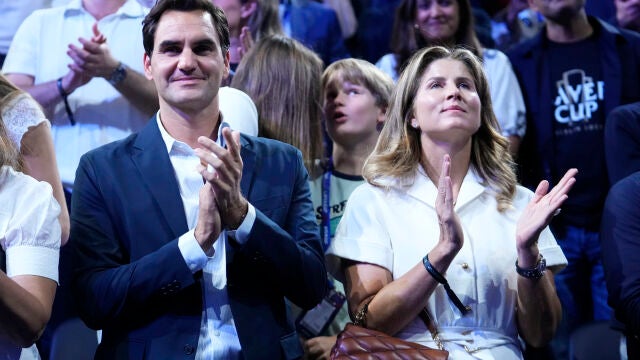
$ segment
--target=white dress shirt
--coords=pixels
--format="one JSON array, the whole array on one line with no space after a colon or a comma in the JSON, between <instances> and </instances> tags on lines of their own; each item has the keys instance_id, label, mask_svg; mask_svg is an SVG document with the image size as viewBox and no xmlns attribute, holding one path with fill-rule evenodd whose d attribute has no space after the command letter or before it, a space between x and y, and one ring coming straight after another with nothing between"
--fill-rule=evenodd
<instances>
[{"instance_id":1,"label":"white dress shirt","mask_svg":"<svg viewBox=\"0 0 640 360\"><path fill-rule=\"evenodd\" d=\"M193 149L185 143L175 139L163 128L159 112L156 119L174 169L185 211L186 220L190 230L179 238L178 243L179 248L187 264L193 273L202 270L204 283L203 296L203 302L204 306L196 359L241 359L241 347L229 302L226 284L226 253L230 241L235 241L241 244L246 242L256 217L255 209L250 203L248 212L242 223L233 235L234 240L228 240L232 236L230 231L222 231L215 243L210 254L205 254L194 236L194 231L197 221L199 209L199 192L204 183L202 177L196 168L200 162ZM220 145L222 136L220 131L226 124L221 122L216 143Z\"/></svg>"}]
</instances>

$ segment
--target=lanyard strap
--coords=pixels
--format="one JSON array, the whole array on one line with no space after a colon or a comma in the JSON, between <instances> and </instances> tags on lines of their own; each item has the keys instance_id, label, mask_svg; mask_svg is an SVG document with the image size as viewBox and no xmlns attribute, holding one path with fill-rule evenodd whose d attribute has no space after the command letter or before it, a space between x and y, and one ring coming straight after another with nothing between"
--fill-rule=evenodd
<instances>
[{"instance_id":1,"label":"lanyard strap","mask_svg":"<svg viewBox=\"0 0 640 360\"><path fill-rule=\"evenodd\" d=\"M323 250L325 251L329 248L331 241L331 229L330 194L331 179L333 168L333 164L331 156L328 160L327 170L324 172L322 182L322 221L321 226L322 232Z\"/></svg>"}]
</instances>

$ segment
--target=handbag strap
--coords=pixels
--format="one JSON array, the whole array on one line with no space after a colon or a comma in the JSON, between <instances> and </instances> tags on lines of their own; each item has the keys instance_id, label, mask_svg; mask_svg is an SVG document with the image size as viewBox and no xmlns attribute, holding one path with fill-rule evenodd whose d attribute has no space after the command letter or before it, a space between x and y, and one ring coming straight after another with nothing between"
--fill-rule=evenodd
<instances>
[{"instance_id":1,"label":"handbag strap","mask_svg":"<svg viewBox=\"0 0 640 360\"><path fill-rule=\"evenodd\" d=\"M6 273L6 254L4 250L0 247L0 269L4 272Z\"/></svg>"},{"instance_id":2,"label":"handbag strap","mask_svg":"<svg viewBox=\"0 0 640 360\"><path fill-rule=\"evenodd\" d=\"M421 309L419 315L420 319L424 322L439 350L445 350L444 346L441 339L440 340L439 334L434 322L432 320L426 307ZM353 318L353 323L358 326L362 327L367 328L367 322L368 304L372 301L373 297L357 312L357 314L351 318Z\"/></svg>"},{"instance_id":3,"label":"handbag strap","mask_svg":"<svg viewBox=\"0 0 640 360\"><path fill-rule=\"evenodd\" d=\"M431 334L432 338L436 344L437 348L440 350L445 350L442 340L440 339L438 331L435 324L432 320L426 307L424 307L419 314L420 319L424 322L427 328Z\"/></svg>"}]
</instances>

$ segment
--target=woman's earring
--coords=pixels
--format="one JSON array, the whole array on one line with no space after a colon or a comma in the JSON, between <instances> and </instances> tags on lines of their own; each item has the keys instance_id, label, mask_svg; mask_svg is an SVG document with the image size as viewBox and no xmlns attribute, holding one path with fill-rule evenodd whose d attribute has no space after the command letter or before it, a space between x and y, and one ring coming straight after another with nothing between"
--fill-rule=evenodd
<instances>
[{"instance_id":1,"label":"woman's earring","mask_svg":"<svg viewBox=\"0 0 640 360\"><path fill-rule=\"evenodd\" d=\"M416 29L420 29L420 27L418 23L414 23L414 28Z\"/></svg>"}]
</instances>

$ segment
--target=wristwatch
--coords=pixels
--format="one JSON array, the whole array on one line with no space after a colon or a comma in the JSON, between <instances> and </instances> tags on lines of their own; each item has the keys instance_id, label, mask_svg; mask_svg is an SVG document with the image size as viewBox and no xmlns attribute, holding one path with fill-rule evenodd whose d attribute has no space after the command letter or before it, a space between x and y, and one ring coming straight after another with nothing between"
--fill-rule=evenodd
<instances>
[{"instance_id":1,"label":"wristwatch","mask_svg":"<svg viewBox=\"0 0 640 360\"><path fill-rule=\"evenodd\" d=\"M540 253L540 258L534 267L525 269L519 267L517 259L515 264L516 266L516 270L519 275L529 279L539 280L544 274L546 267L546 261Z\"/></svg>"},{"instance_id":2,"label":"wristwatch","mask_svg":"<svg viewBox=\"0 0 640 360\"><path fill-rule=\"evenodd\" d=\"M119 61L118 65L113 71L108 79L107 79L110 84L114 86L118 84L123 81L126 77L127 73L126 69L123 63Z\"/></svg>"}]
</instances>

